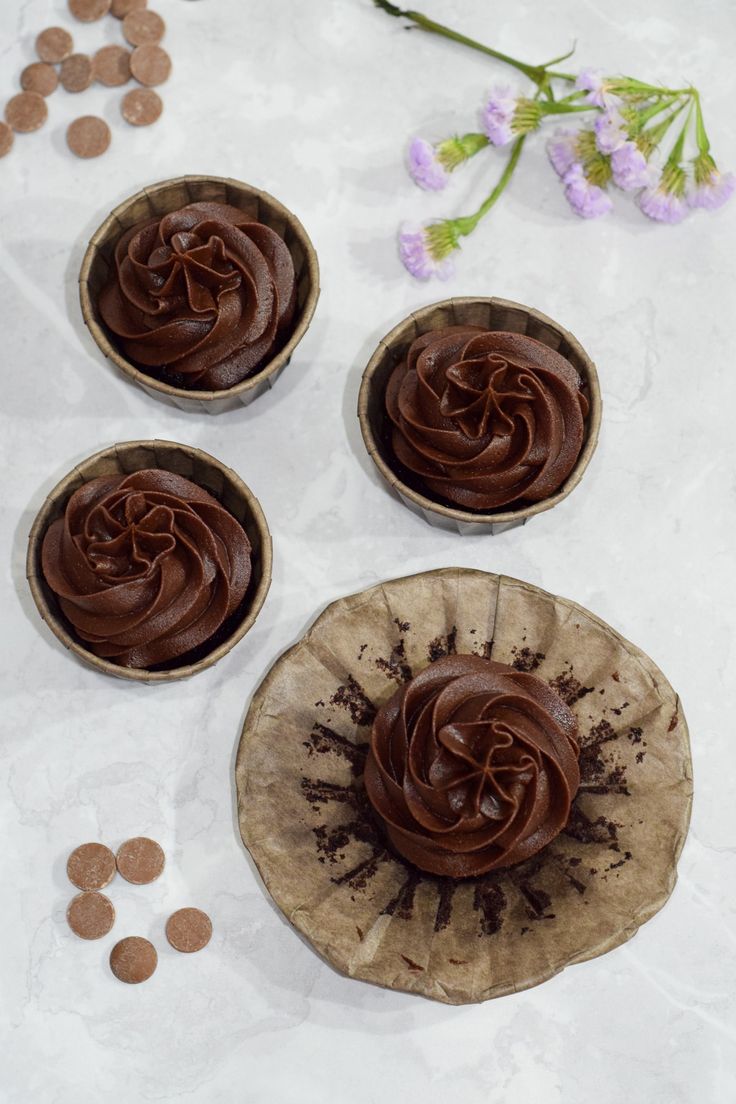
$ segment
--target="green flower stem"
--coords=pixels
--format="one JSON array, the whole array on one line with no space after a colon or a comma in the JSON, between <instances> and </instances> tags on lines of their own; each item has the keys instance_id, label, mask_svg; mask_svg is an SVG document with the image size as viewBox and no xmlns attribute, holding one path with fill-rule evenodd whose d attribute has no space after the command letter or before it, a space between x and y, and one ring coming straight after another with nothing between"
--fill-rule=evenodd
<instances>
[{"instance_id":1,"label":"green flower stem","mask_svg":"<svg viewBox=\"0 0 736 1104\"><path fill-rule=\"evenodd\" d=\"M654 150L659 144L667 132L674 121L687 105L684 101L662 121L649 129L642 132L639 136L639 140L644 142L645 146L650 150Z\"/></svg>"},{"instance_id":2,"label":"green flower stem","mask_svg":"<svg viewBox=\"0 0 736 1104\"><path fill-rule=\"evenodd\" d=\"M708 156L710 149L710 143L705 128L700 97L697 91L693 90L693 94L695 103L696 127L696 139L699 151L703 155Z\"/></svg>"},{"instance_id":3,"label":"green flower stem","mask_svg":"<svg viewBox=\"0 0 736 1104\"><path fill-rule=\"evenodd\" d=\"M682 159L683 151L687 133L689 128L693 111L692 100L685 121L668 157L665 167L679 165Z\"/></svg>"},{"instance_id":4,"label":"green flower stem","mask_svg":"<svg viewBox=\"0 0 736 1104\"><path fill-rule=\"evenodd\" d=\"M454 228L459 236L466 236L473 232L477 225L494 205L510 181L520 157L526 136L522 135L515 140L509 158L502 174L492 191L473 215L462 217L452 220Z\"/></svg>"},{"instance_id":5,"label":"green flower stem","mask_svg":"<svg viewBox=\"0 0 736 1104\"><path fill-rule=\"evenodd\" d=\"M574 81L574 77L549 71L543 66L532 66L483 44L430 19L419 12L401 9L387 0L373 0L376 6L391 16L405 18L427 32L441 36L492 57L518 70L539 86L544 85L546 78L552 76Z\"/></svg>"}]
</instances>

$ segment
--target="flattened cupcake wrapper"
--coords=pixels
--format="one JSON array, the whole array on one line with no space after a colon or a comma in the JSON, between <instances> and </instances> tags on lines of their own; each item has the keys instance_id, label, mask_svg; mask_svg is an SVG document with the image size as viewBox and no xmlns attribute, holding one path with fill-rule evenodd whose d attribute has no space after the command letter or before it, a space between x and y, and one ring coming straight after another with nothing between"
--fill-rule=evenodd
<instances>
[{"instance_id":1,"label":"flattened cupcake wrapper","mask_svg":"<svg viewBox=\"0 0 736 1104\"><path fill-rule=\"evenodd\" d=\"M132 380L151 396L184 410L214 414L248 405L271 388L290 362L294 351L309 327L319 296L319 267L316 253L305 229L295 215L269 194L241 182L227 178L191 175L148 186L115 208L93 236L86 251L79 277L81 307L84 320L97 346L125 377ZM145 219L163 215L191 203L203 201L223 202L240 208L267 225L281 236L291 252L297 276L297 316L288 340L280 351L257 372L231 388L221 391L186 390L145 372L127 359L114 343L99 316L97 297L107 281L117 242L124 231Z\"/></svg>"},{"instance_id":2,"label":"flattened cupcake wrapper","mask_svg":"<svg viewBox=\"0 0 736 1104\"><path fill-rule=\"evenodd\" d=\"M37 515L30 532L26 572L32 595L41 616L64 646L86 663L107 674L118 678L146 683L156 683L187 678L212 665L225 655L251 628L265 600L271 582L272 552L270 532L258 501L236 473L202 450L168 441L153 440L121 443L97 453L78 464L51 492ZM251 544L252 573L241 608L232 615L211 642L206 642L197 649L197 658L178 666L176 659L165 669L127 668L97 656L78 639L60 611L57 598L45 581L41 564L41 551L44 536L50 524L63 515L70 497L80 486L98 476L129 474L146 468L158 468L175 473L201 486L222 504L244 528Z\"/></svg>"},{"instance_id":3,"label":"flattened cupcake wrapper","mask_svg":"<svg viewBox=\"0 0 736 1104\"><path fill-rule=\"evenodd\" d=\"M572 963L598 956L625 941L664 904L673 888L690 817L692 778L687 726L676 694L649 658L584 608L516 580L467 569L443 569L385 583L331 604L299 643L277 661L256 693L244 724L236 766L241 833L268 889L283 913L333 966L349 976L455 1004L481 1001L539 984ZM366 798L362 779L371 723L378 707L403 683L433 660L452 652L481 654L543 678L567 701L579 721L581 783L566 829L544 851L515 867L460 881L423 874L392 852Z\"/></svg>"}]
</instances>

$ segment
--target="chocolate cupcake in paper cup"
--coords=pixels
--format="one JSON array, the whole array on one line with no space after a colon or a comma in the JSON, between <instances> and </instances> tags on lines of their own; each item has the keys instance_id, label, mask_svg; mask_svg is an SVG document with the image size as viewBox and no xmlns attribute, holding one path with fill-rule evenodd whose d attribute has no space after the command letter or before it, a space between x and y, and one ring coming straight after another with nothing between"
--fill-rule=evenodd
<instances>
[{"instance_id":1,"label":"chocolate cupcake in paper cup","mask_svg":"<svg viewBox=\"0 0 736 1104\"><path fill-rule=\"evenodd\" d=\"M319 295L319 269L315 250L299 219L269 194L237 180L204 176L186 176L147 187L115 208L93 236L86 251L79 278L82 315L96 344L124 375L151 394L181 408L216 413L250 403L272 385L290 362L293 352L309 326Z\"/></svg>"},{"instance_id":2,"label":"chocolate cupcake in paper cup","mask_svg":"<svg viewBox=\"0 0 736 1104\"><path fill-rule=\"evenodd\" d=\"M285 916L335 968L350 977L453 1004L484 1001L540 984L567 966L606 953L627 940L664 905L672 890L691 812L692 776L687 725L677 694L647 655L583 607L518 580L463 568L448 568L390 581L331 603L297 644L278 659L251 700L235 765L241 833L269 892Z\"/></svg>"},{"instance_id":3,"label":"chocolate cupcake in paper cup","mask_svg":"<svg viewBox=\"0 0 736 1104\"><path fill-rule=\"evenodd\" d=\"M232 649L252 626L264 602L271 582L272 548L267 523L257 499L236 473L204 451L167 440L123 442L93 455L75 467L52 491L37 515L29 536L26 576L39 613L66 648L95 669L116 677L149 683L183 679L209 668Z\"/></svg>"},{"instance_id":4,"label":"chocolate cupcake in paper cup","mask_svg":"<svg viewBox=\"0 0 736 1104\"><path fill-rule=\"evenodd\" d=\"M382 476L408 507L434 525L464 533L496 533L519 525L564 500L580 482L597 444L601 415L601 397L595 365L576 339L553 320L528 307L498 298L450 298L413 313L382 340L364 372L357 411L366 448Z\"/></svg>"}]
</instances>

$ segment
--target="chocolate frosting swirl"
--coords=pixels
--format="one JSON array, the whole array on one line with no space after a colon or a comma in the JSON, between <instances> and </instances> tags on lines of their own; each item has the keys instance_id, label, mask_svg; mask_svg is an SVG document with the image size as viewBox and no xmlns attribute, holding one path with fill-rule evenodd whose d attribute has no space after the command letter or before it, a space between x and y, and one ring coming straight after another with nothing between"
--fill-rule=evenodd
<instances>
[{"instance_id":1,"label":"chocolate frosting swirl","mask_svg":"<svg viewBox=\"0 0 736 1104\"><path fill-rule=\"evenodd\" d=\"M570 474L581 451L588 405L577 370L562 356L537 340L520 334L486 330L475 326L451 326L424 334L412 343L404 360L394 368L387 385L385 403L392 427L392 447L398 461L434 493L465 509L487 511L537 502L555 493Z\"/></svg>"},{"instance_id":2,"label":"chocolate frosting swirl","mask_svg":"<svg viewBox=\"0 0 736 1104\"><path fill-rule=\"evenodd\" d=\"M404 858L428 873L459 878L478 875L528 859L555 838L565 825L580 781L576 721L568 706L538 677L474 655L455 655L439 659L398 690L379 711L373 724L365 774L366 794L384 824L391 843Z\"/></svg>"},{"instance_id":3,"label":"chocolate frosting swirl","mask_svg":"<svg viewBox=\"0 0 736 1104\"><path fill-rule=\"evenodd\" d=\"M114 272L97 300L101 317L127 357L144 370L186 388L224 390L253 374L283 346L294 317L296 302L296 281L293 260L285 242L275 232L234 206L213 202L197 202L159 218L144 221L125 232L116 244Z\"/></svg>"},{"instance_id":4,"label":"chocolate frosting swirl","mask_svg":"<svg viewBox=\"0 0 736 1104\"><path fill-rule=\"evenodd\" d=\"M43 538L42 567L46 582L55 593L65 616L92 652L127 667L145 668L175 660L210 639L237 608L246 592L251 573L250 544L247 535L235 518L201 487L169 471L148 468L129 475L102 476L85 483L70 498L63 517L52 523Z\"/></svg>"}]
</instances>

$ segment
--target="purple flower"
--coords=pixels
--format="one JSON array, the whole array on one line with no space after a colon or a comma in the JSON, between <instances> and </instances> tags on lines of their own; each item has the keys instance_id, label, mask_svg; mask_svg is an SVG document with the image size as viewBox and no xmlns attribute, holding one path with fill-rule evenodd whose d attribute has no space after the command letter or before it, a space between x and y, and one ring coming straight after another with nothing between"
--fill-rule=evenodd
<instances>
[{"instance_id":1,"label":"purple flower","mask_svg":"<svg viewBox=\"0 0 736 1104\"><path fill-rule=\"evenodd\" d=\"M574 212L584 218L594 218L606 214L611 211L613 205L610 197L605 190L591 183L586 177L582 164L575 162L564 175L565 195Z\"/></svg>"},{"instance_id":2,"label":"purple flower","mask_svg":"<svg viewBox=\"0 0 736 1104\"><path fill-rule=\"evenodd\" d=\"M457 246L457 242L446 223L440 222L421 225L403 224L399 234L399 252L401 261L412 276L418 279L427 280L434 276L444 280L454 273L454 265L447 257Z\"/></svg>"},{"instance_id":3,"label":"purple flower","mask_svg":"<svg viewBox=\"0 0 736 1104\"><path fill-rule=\"evenodd\" d=\"M594 123L597 149L604 154L611 154L622 146L627 141L627 132L626 123L619 113L614 109L598 116Z\"/></svg>"},{"instance_id":4,"label":"purple flower","mask_svg":"<svg viewBox=\"0 0 736 1104\"><path fill-rule=\"evenodd\" d=\"M449 174L440 161L435 147L424 139L416 136L411 142L408 153L408 165L410 174L417 185L427 190L439 191L445 188L449 180Z\"/></svg>"},{"instance_id":5,"label":"purple flower","mask_svg":"<svg viewBox=\"0 0 736 1104\"><path fill-rule=\"evenodd\" d=\"M677 224L685 218L688 212L688 208L684 198L667 189L660 178L659 184L646 187L639 195L637 201L642 212L648 217L656 221L672 224Z\"/></svg>"},{"instance_id":6,"label":"purple flower","mask_svg":"<svg viewBox=\"0 0 736 1104\"><path fill-rule=\"evenodd\" d=\"M588 66L580 72L575 82L575 88L587 93L585 100L589 103L601 108L609 110L615 107L620 102L620 98L609 90L610 83L605 80L601 71Z\"/></svg>"},{"instance_id":7,"label":"purple flower","mask_svg":"<svg viewBox=\"0 0 736 1104\"><path fill-rule=\"evenodd\" d=\"M613 180L618 187L627 192L635 191L653 184L653 176L656 172L653 166L648 163L644 155L634 142L627 141L611 154L611 164Z\"/></svg>"},{"instance_id":8,"label":"purple flower","mask_svg":"<svg viewBox=\"0 0 736 1104\"><path fill-rule=\"evenodd\" d=\"M548 157L558 176L563 177L575 161L577 157L577 146L578 132L564 128L558 127L548 141L546 146Z\"/></svg>"},{"instance_id":9,"label":"purple flower","mask_svg":"<svg viewBox=\"0 0 736 1104\"><path fill-rule=\"evenodd\" d=\"M687 201L691 207L715 210L724 205L730 198L736 190L736 176L732 173L722 173L714 167L705 178L700 180L687 196Z\"/></svg>"},{"instance_id":10,"label":"purple flower","mask_svg":"<svg viewBox=\"0 0 736 1104\"><path fill-rule=\"evenodd\" d=\"M482 129L493 145L500 146L508 144L512 139L514 135L512 124L517 105L517 100L509 86L495 86L486 103L482 113Z\"/></svg>"}]
</instances>

